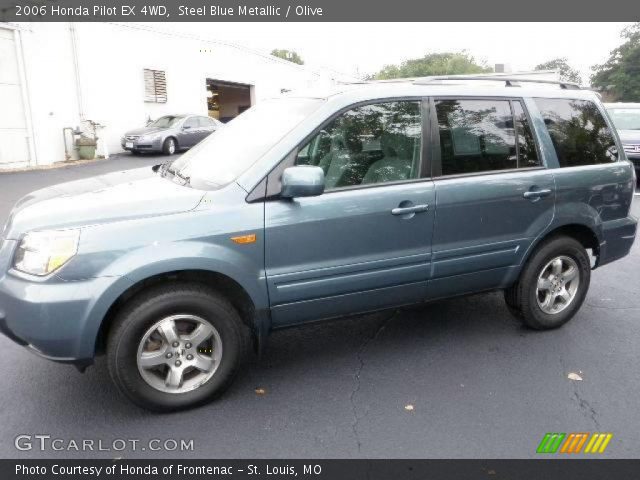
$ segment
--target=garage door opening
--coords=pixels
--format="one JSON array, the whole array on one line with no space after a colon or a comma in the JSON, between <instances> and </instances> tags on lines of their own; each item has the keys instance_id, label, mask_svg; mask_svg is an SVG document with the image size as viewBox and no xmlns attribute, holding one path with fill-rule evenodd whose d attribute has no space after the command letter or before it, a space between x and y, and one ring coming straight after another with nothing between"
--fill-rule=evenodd
<instances>
[{"instance_id":1,"label":"garage door opening","mask_svg":"<svg viewBox=\"0 0 640 480\"><path fill-rule=\"evenodd\" d=\"M252 106L253 92L253 86L251 85L228 82L210 79L206 80L208 110L209 116L217 119L224 123L228 122L244 111Z\"/></svg>"}]
</instances>

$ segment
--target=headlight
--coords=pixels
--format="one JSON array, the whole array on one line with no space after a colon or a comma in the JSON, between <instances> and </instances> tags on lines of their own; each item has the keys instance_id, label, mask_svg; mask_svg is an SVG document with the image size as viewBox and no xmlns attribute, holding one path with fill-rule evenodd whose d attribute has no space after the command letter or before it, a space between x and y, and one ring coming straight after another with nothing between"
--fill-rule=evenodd
<instances>
[{"instance_id":1,"label":"headlight","mask_svg":"<svg viewBox=\"0 0 640 480\"><path fill-rule=\"evenodd\" d=\"M74 256L77 252L80 230L61 230L59 231L44 231L28 233L22 240L15 255L13 265L15 269L29 274L41 276L47 275L58 269Z\"/></svg>"}]
</instances>

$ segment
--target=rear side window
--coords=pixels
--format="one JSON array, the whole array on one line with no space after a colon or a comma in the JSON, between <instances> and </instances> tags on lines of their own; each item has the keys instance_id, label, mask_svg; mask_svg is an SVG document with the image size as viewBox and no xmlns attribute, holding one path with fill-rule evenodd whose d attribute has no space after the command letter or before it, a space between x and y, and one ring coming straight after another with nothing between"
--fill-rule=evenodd
<instances>
[{"instance_id":1,"label":"rear side window","mask_svg":"<svg viewBox=\"0 0 640 480\"><path fill-rule=\"evenodd\" d=\"M555 148L560 166L567 167L598 164L614 162L618 160L618 153L613 136L597 106L592 101L571 99L547 99L539 98L535 101L541 113Z\"/></svg>"},{"instance_id":2,"label":"rear side window","mask_svg":"<svg viewBox=\"0 0 640 480\"><path fill-rule=\"evenodd\" d=\"M435 104L439 130L442 168L442 175L452 175L506 170L540 165L532 133L522 105L518 101L500 100L466 99L448 100L436 100Z\"/></svg>"}]
</instances>

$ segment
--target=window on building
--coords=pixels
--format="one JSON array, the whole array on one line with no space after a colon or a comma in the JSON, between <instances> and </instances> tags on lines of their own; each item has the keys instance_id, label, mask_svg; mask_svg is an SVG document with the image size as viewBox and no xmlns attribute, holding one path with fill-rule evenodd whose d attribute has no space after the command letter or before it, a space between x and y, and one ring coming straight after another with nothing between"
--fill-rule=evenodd
<instances>
[{"instance_id":1,"label":"window on building","mask_svg":"<svg viewBox=\"0 0 640 480\"><path fill-rule=\"evenodd\" d=\"M144 69L144 83L145 93L144 102L167 103L167 97L166 76L164 71L158 70Z\"/></svg>"},{"instance_id":2,"label":"window on building","mask_svg":"<svg viewBox=\"0 0 640 480\"><path fill-rule=\"evenodd\" d=\"M605 120L595 103L586 100L566 99L553 99L539 98L535 101L541 113L555 148L559 163L561 167L580 166L613 162L618 160L618 154L613 135L607 125Z\"/></svg>"},{"instance_id":3,"label":"window on building","mask_svg":"<svg viewBox=\"0 0 640 480\"><path fill-rule=\"evenodd\" d=\"M300 149L296 161L296 165L313 165L321 167L325 173L325 188L330 189L368 184L384 183L418 178L420 172L421 146L421 115L420 102L412 101L398 101L360 106L346 112L338 117L325 127Z\"/></svg>"}]
</instances>

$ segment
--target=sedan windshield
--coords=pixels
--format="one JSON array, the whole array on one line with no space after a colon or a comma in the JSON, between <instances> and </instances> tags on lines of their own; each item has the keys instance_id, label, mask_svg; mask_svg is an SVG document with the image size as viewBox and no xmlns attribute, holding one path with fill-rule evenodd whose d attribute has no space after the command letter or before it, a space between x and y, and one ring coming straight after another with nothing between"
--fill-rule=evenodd
<instances>
[{"instance_id":1,"label":"sedan windshield","mask_svg":"<svg viewBox=\"0 0 640 480\"><path fill-rule=\"evenodd\" d=\"M288 133L321 105L322 100L310 98L283 98L271 100L266 100L251 108L234 119L223 128L218 129L205 140L173 162L164 170L184 180L196 188L210 189L224 186L234 181L282 139Z\"/></svg>"},{"instance_id":2,"label":"sedan windshield","mask_svg":"<svg viewBox=\"0 0 640 480\"><path fill-rule=\"evenodd\" d=\"M151 123L149 126L154 127L162 128L166 128L174 126L183 117L173 116L163 116Z\"/></svg>"},{"instance_id":3,"label":"sedan windshield","mask_svg":"<svg viewBox=\"0 0 640 480\"><path fill-rule=\"evenodd\" d=\"M615 125L618 130L640 130L640 108L616 108L608 110Z\"/></svg>"}]
</instances>

